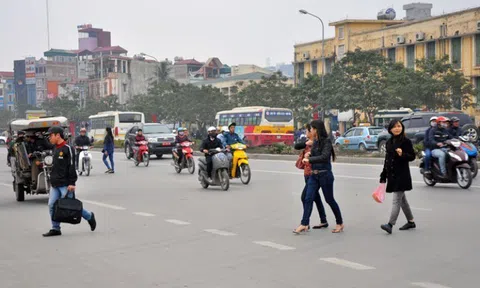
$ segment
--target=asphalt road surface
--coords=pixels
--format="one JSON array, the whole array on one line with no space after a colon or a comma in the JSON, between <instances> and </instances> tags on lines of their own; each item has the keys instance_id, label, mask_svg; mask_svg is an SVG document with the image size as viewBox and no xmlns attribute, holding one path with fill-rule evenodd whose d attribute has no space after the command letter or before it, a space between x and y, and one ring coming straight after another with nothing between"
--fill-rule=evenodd
<instances>
[{"instance_id":1,"label":"asphalt road surface","mask_svg":"<svg viewBox=\"0 0 480 288\"><path fill-rule=\"evenodd\" d=\"M44 238L40 235L50 229L46 195L38 196L27 195L24 203L16 203L12 189L10 168L6 166L6 150L0 152L0 218L1 239L0 252L0 287L46 287L50 288L103 287L200 287L211 288L354 287L377 288L416 287L435 288L480 287L478 278L480 250L478 246L480 183L477 179L469 190L463 190L454 185L424 186L417 168L412 169L415 189L407 194L418 227L413 231L398 231L405 221L402 213L393 234L388 235L378 227L388 221L391 194L383 205L374 202L371 195L378 182L381 166L342 164L334 165L336 197L344 216L345 232L340 234L330 233L336 222L330 209L326 206L330 229L308 231L305 235L293 235L291 231L299 224L302 213L300 198L303 182L302 172L294 167L294 162L251 160L252 182L247 186L234 179L228 192L216 187L202 190L196 175L191 175L186 171L176 175L169 158L158 160L152 159L150 167L136 167L120 153L116 153L116 174L107 176L99 153L94 152L94 169L90 177L80 176L77 185L77 197L84 202L84 207L96 214L98 225L96 232L91 232L85 220L79 225L62 225L62 237ZM315 208L311 224L320 222Z\"/></svg>"}]
</instances>

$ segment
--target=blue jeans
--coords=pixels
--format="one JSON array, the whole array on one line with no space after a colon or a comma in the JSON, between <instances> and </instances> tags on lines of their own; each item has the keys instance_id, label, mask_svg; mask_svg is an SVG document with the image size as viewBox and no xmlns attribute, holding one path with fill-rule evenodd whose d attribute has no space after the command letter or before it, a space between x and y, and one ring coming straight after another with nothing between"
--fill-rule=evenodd
<instances>
[{"instance_id":1,"label":"blue jeans","mask_svg":"<svg viewBox=\"0 0 480 288\"><path fill-rule=\"evenodd\" d=\"M67 194L67 186L62 186L64 187L51 187L50 192L48 204L49 208L50 215L50 219L52 219L53 215L53 206L56 201L61 198L64 198ZM82 218L83 218L88 221L92 218L92 213L84 209L82 211ZM60 223L55 221L51 220L52 225L52 229L56 230L60 230ZM73 193L68 193L67 197L72 198L73 198Z\"/></svg>"},{"instance_id":2,"label":"blue jeans","mask_svg":"<svg viewBox=\"0 0 480 288\"><path fill-rule=\"evenodd\" d=\"M103 161L107 168L113 170L113 171L115 170L114 167L113 152L114 154L113 150L112 152L108 152L108 157L104 152L103 157ZM107 161L107 157L109 158L111 165L111 167Z\"/></svg>"},{"instance_id":3,"label":"blue jeans","mask_svg":"<svg viewBox=\"0 0 480 288\"><path fill-rule=\"evenodd\" d=\"M326 215L324 206L323 205L323 201L322 203L321 197L318 191L317 192L314 197L313 201L315 202L320 218L321 222L321 224L326 223L327 223ZM304 204L306 196L308 179L311 177L309 176L304 176L305 178L305 184L301 197L302 204L303 202Z\"/></svg>"},{"instance_id":4,"label":"blue jeans","mask_svg":"<svg viewBox=\"0 0 480 288\"><path fill-rule=\"evenodd\" d=\"M332 210L334 214L336 219L336 223L339 225L343 224L343 220L341 214L340 209L337 203L334 198L333 192L334 177L332 171L328 171L320 174L312 174L309 178L307 184L307 189L305 198L304 203L304 211L302 220L301 225L305 226L309 225L309 222L313 207L313 203L316 193L318 193L321 187L326 202L328 203Z\"/></svg>"},{"instance_id":5,"label":"blue jeans","mask_svg":"<svg viewBox=\"0 0 480 288\"><path fill-rule=\"evenodd\" d=\"M430 161L432 156L432 152L431 149L425 149L424 164L425 171L426 170L430 170L431 166L430 165Z\"/></svg>"},{"instance_id":6,"label":"blue jeans","mask_svg":"<svg viewBox=\"0 0 480 288\"><path fill-rule=\"evenodd\" d=\"M446 152L442 149L434 149L432 152L432 156L438 159L439 159L439 163L441 172L443 175L446 175L447 171L446 170Z\"/></svg>"}]
</instances>

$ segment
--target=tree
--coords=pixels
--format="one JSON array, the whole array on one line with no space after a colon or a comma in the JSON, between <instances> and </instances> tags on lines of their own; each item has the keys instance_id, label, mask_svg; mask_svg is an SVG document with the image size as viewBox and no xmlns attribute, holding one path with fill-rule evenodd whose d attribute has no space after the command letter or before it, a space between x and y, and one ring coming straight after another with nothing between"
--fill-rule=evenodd
<instances>
[{"instance_id":1,"label":"tree","mask_svg":"<svg viewBox=\"0 0 480 288\"><path fill-rule=\"evenodd\" d=\"M8 129L8 125L11 120L15 119L15 115L14 112L6 110L0 110L0 128L4 130L6 130Z\"/></svg>"},{"instance_id":2,"label":"tree","mask_svg":"<svg viewBox=\"0 0 480 288\"><path fill-rule=\"evenodd\" d=\"M326 94L322 93L322 83L320 75L314 75L308 74L301 84L294 88L291 92L291 108L294 112L295 120L302 123L308 123L312 117L313 112L324 111L333 107L332 103L330 101L329 97L325 97Z\"/></svg>"}]
</instances>

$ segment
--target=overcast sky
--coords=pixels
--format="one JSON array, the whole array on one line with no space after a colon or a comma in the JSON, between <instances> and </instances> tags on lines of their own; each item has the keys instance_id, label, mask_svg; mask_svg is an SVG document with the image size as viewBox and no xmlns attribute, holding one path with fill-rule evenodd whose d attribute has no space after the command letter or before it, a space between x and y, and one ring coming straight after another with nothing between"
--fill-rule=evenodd
<instances>
[{"instance_id":1,"label":"overcast sky","mask_svg":"<svg viewBox=\"0 0 480 288\"><path fill-rule=\"evenodd\" d=\"M52 48L77 49L78 41L77 25L90 23L97 28L102 28L112 33L112 45L119 45L128 50L130 56L143 52L154 56L159 59L172 59L176 56L204 61L210 57L219 57L222 62L229 65L242 64L254 64L265 66L268 57L272 64L280 62L291 62L293 58L293 44L321 39L321 26L317 19L297 13L299 9L305 9L321 17L326 24L325 37L333 37L334 31L327 23L347 18L375 19L379 9L393 7L397 12L397 19L404 18L403 4L419 1L405 1L391 0L389 4L384 0L349 0L337 1L315 0L66 0L49 0L50 12L50 43ZM46 0L0 0L0 25L1 29L0 52L0 70L13 71L13 60L22 59L28 56L42 57L47 48ZM478 0L435 0L427 2L434 4L433 11L434 15L480 6Z\"/></svg>"}]
</instances>

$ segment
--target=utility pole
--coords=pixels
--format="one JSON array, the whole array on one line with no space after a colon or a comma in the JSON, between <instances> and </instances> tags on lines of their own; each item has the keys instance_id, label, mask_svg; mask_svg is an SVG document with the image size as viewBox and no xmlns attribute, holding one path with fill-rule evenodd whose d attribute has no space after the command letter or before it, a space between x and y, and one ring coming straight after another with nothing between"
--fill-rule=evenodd
<instances>
[{"instance_id":1,"label":"utility pole","mask_svg":"<svg viewBox=\"0 0 480 288\"><path fill-rule=\"evenodd\" d=\"M47 22L47 36L48 46L48 50L50 50L50 39L49 22L49 2L50 1L46 0L46 6Z\"/></svg>"},{"instance_id":2,"label":"utility pole","mask_svg":"<svg viewBox=\"0 0 480 288\"><path fill-rule=\"evenodd\" d=\"M103 52L100 52L100 68L101 72L100 70L101 76L100 74L101 79L101 83L100 88L101 92L100 93L102 99L104 96L104 86L103 69Z\"/></svg>"}]
</instances>

